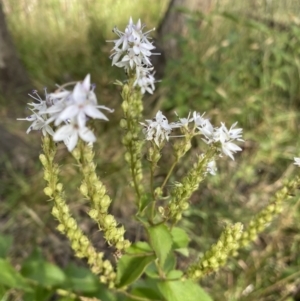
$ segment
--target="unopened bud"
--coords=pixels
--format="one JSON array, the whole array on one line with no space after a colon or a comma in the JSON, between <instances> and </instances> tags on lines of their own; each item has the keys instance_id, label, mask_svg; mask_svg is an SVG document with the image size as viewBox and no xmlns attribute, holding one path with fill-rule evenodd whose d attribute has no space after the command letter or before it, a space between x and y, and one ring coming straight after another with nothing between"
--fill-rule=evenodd
<instances>
[{"instance_id":1,"label":"unopened bud","mask_svg":"<svg viewBox=\"0 0 300 301\"><path fill-rule=\"evenodd\" d=\"M80 187L80 191L83 196L87 196L88 194L88 189L86 183L82 183Z\"/></svg>"},{"instance_id":2,"label":"unopened bud","mask_svg":"<svg viewBox=\"0 0 300 301\"><path fill-rule=\"evenodd\" d=\"M40 154L39 158L41 162L43 165L44 166L46 166L48 162L46 156L44 154Z\"/></svg>"},{"instance_id":3,"label":"unopened bud","mask_svg":"<svg viewBox=\"0 0 300 301\"><path fill-rule=\"evenodd\" d=\"M59 192L61 192L63 188L63 184L62 183L58 183L56 186L56 190Z\"/></svg>"},{"instance_id":4,"label":"unopened bud","mask_svg":"<svg viewBox=\"0 0 300 301\"><path fill-rule=\"evenodd\" d=\"M53 192L53 191L50 187L47 187L45 188L44 189L45 196L46 195L50 197L52 196Z\"/></svg>"},{"instance_id":5,"label":"unopened bud","mask_svg":"<svg viewBox=\"0 0 300 301\"><path fill-rule=\"evenodd\" d=\"M121 119L120 123L120 127L124 129L128 128L127 127L127 121L125 119Z\"/></svg>"}]
</instances>

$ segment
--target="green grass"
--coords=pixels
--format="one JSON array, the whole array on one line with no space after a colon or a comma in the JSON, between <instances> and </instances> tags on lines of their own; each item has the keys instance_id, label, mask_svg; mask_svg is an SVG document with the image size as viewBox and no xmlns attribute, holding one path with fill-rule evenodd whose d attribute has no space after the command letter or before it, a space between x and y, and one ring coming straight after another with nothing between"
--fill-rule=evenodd
<instances>
[{"instance_id":1,"label":"green grass","mask_svg":"<svg viewBox=\"0 0 300 301\"><path fill-rule=\"evenodd\" d=\"M285 179L294 175L297 169L292 166L293 157L300 155L299 147L300 67L299 58L300 40L299 19L300 5L295 1L261 1L253 8L255 1L226 0L227 2L215 1L215 8L199 27L199 18L196 14L192 15L188 35L180 39L181 57L174 61L169 61L165 78L162 83L161 102L170 117L174 117L173 110L186 115L190 110L205 111L215 124L224 120L228 125L236 121L244 128L246 142L242 154L234 161L219 160L219 174L200 187L200 192L193 197L191 208L183 225L189 230L194 241L191 247L204 252L215 242L227 221L241 221L247 224L251 217L263 207ZM37 1L3 0L7 15L8 23L21 57L36 87L48 86L50 91L54 84L81 78L89 71L97 85L97 92L101 103L115 107L116 112L112 118L112 130L106 125L99 129L102 133L101 141L96 145L99 171L106 184L113 182L109 187L110 194L119 201L113 203L115 211L124 222L130 195L127 187L126 174L119 140L110 138L121 133L117 126L121 114L118 108L120 101L119 90L111 83L117 78L123 78L122 71L110 67L109 55L111 45L105 41L113 38L111 30L115 24L122 29L130 17L143 19L149 29L157 25L166 8L167 1L153 1L150 7L149 1L119 1L107 0L63 1L53 0ZM298 255L300 251L299 202L296 198L287 203L284 212L255 243L219 273L208 278L201 284L218 300L288 300L298 285L297 278L300 264ZM56 261L60 254L53 246L57 243L62 248L56 237L45 242L45 233L55 233L49 212L50 205L46 201L42 192L43 182L39 164L31 172L29 177L20 174L7 162L6 188L1 192L5 201L0 207L3 216L10 214L10 218L1 225L2 231L15 235L16 241L11 255L17 263L36 245L43 246L48 259ZM68 159L64 171L65 183L71 183L71 190L76 192L76 168ZM254 11L259 18L270 18L287 26L287 30L280 31L248 16L249 11ZM86 219L82 213L85 209L84 201L80 200L71 203L77 216L86 224ZM39 216L50 223L38 229ZM29 231L33 231L21 243L17 243L18 238ZM253 286L253 291L249 294L245 289ZM200 151L195 147L191 152L195 154ZM62 150L59 155L62 159L66 153Z\"/></svg>"}]
</instances>

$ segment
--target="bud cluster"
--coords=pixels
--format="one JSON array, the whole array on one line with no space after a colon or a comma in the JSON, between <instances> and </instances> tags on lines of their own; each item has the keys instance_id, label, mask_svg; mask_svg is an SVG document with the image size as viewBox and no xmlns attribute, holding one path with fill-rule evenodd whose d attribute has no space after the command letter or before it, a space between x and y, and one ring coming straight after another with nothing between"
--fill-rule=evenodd
<instances>
[{"instance_id":1,"label":"bud cluster","mask_svg":"<svg viewBox=\"0 0 300 301\"><path fill-rule=\"evenodd\" d=\"M119 226L113 215L107 213L111 202L110 196L106 193L106 188L99 179L96 173L96 166L93 161L94 157L92 146L80 143L78 148L73 151L73 154L81 169L83 176L83 180L80 187L80 191L84 197L90 200L93 208L89 212L89 216L96 221L100 229L103 233L105 239L108 244L115 246L117 250L122 251L130 246L130 242L124 239L125 230L123 226Z\"/></svg>"},{"instance_id":2,"label":"bud cluster","mask_svg":"<svg viewBox=\"0 0 300 301\"><path fill-rule=\"evenodd\" d=\"M212 161L216 153L216 150L212 148L213 149L209 149L207 153L199 156L197 161L185 177L179 182L174 183L174 187L171 191L171 199L165 209L160 208L160 212L162 213L163 217L170 221L174 224L178 222L182 217L182 213L189 208L189 201L192 194L197 190L200 183L205 179L209 165Z\"/></svg>"},{"instance_id":3,"label":"bud cluster","mask_svg":"<svg viewBox=\"0 0 300 301\"><path fill-rule=\"evenodd\" d=\"M103 260L103 252L97 252L90 241L87 236L85 236L75 220L72 216L64 198L63 186L58 179L59 169L58 165L53 162L56 150L54 144L47 135L43 140L43 144L44 154L40 154L40 160L44 167L44 177L48 184L44 191L47 196L54 201L54 205L52 211L53 216L58 220L59 224L57 228L61 233L67 236L70 241L72 249L74 250L76 256L80 258L87 258L88 263L91 267L91 271L96 274L101 274L100 278L101 282L106 283L113 288L116 275L111 264L108 260Z\"/></svg>"},{"instance_id":4,"label":"bud cluster","mask_svg":"<svg viewBox=\"0 0 300 301\"><path fill-rule=\"evenodd\" d=\"M240 239L240 245L244 247L256 239L258 234L262 232L269 224L283 209L283 202L286 200L291 198L300 186L300 178L297 178L288 183L281 189L276 193L274 198L270 202L269 204L256 215L253 218L250 222L248 227L245 230L243 234Z\"/></svg>"},{"instance_id":5,"label":"bud cluster","mask_svg":"<svg viewBox=\"0 0 300 301\"><path fill-rule=\"evenodd\" d=\"M243 226L241 223L237 223L233 225L227 225L221 235L219 241L215 244L205 253L203 257L199 259L197 263L193 264L187 269L186 276L187 278L197 280L210 273L216 271L221 267L225 265L230 254L232 250L238 248L238 242L243 232Z\"/></svg>"}]
</instances>

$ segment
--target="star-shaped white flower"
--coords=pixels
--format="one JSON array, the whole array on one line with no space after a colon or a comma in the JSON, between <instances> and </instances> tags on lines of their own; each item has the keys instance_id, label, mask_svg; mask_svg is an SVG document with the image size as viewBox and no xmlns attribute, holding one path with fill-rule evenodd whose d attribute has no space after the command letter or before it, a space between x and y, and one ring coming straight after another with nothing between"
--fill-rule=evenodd
<instances>
[{"instance_id":1,"label":"star-shaped white flower","mask_svg":"<svg viewBox=\"0 0 300 301\"><path fill-rule=\"evenodd\" d=\"M74 122L69 123L71 124L67 124L59 128L55 133L53 137L54 142L55 141L64 141L65 144L70 152L74 149L77 144L79 136L83 141L90 143L94 143L96 141L96 137L95 136L91 130L85 126L81 127L77 124Z\"/></svg>"},{"instance_id":2,"label":"star-shaped white flower","mask_svg":"<svg viewBox=\"0 0 300 301\"><path fill-rule=\"evenodd\" d=\"M66 107L57 117L55 121L55 126L59 125L62 121L66 121L75 118L77 123L81 127L85 127L86 122L88 116L95 119L99 119L108 120L108 118L98 109L103 109L112 112L114 111L108 108L109 107L101 106L97 105L97 99L92 89L91 91L90 79L90 75L88 74L82 83L77 83L74 89L69 102Z\"/></svg>"},{"instance_id":3,"label":"star-shaped white flower","mask_svg":"<svg viewBox=\"0 0 300 301\"><path fill-rule=\"evenodd\" d=\"M163 115L161 111L158 111L155 118L152 119L154 120L146 120L147 124L143 123L139 123L144 126L144 132L146 135L146 140L154 140L154 141L158 147L164 140L169 140L169 136L172 130L172 127L168 122L167 118Z\"/></svg>"}]
</instances>

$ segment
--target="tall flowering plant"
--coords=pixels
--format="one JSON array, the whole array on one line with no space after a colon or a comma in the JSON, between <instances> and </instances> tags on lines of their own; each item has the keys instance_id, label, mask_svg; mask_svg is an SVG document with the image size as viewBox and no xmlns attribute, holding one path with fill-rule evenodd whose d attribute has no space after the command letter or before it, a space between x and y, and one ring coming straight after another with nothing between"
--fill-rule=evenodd
<instances>
[{"instance_id":1,"label":"tall flowering plant","mask_svg":"<svg viewBox=\"0 0 300 301\"><path fill-rule=\"evenodd\" d=\"M253 218L246 227L241 223L227 224L216 243L197 259L191 259L183 271L177 268L177 253L183 253L188 257L189 236L179 224L190 204L190 197L207 177L215 175L217 171L217 160L228 157L233 160L236 153L242 151L240 146L244 141L242 136L243 132L235 123L229 127L224 123L214 126L204 113L192 112L186 117L177 117L172 122L159 110L152 119L143 120L142 114L143 106L142 97L144 93L154 93L155 87L154 71L150 59L155 48L150 37L151 30L146 32L140 20L135 24L131 18L124 32L116 28L112 31L119 37L109 42L113 43L111 58L112 64L125 70L128 79L124 82L116 81L122 88L122 103L123 117L119 124L125 133L122 142L125 148L125 158L131 178L130 182L133 189L136 208L135 218L145 230L147 240L133 243L126 239L125 229L110 212L111 198L96 172L94 160L93 143L97 140L91 125L91 119L108 120L107 113L113 113L112 109L98 103L95 91L89 73L82 82L68 83L58 87L54 93L46 93L42 99L35 90L30 96L35 100L29 104L32 114L24 119L32 123L26 131L41 130L43 134L43 152L40 156L40 160L44 167L44 178L47 184L44 191L53 203L52 215L58 220L57 229L68 238L75 255L80 258L85 258L91 270L112 294L102 295L101 300L166 300L171 301L192 300L211 300L196 282L224 266L229 258L237 255L239 249L253 241L272 219L282 208L283 201L292 196L299 185L299 179L292 180L278 192L266 207ZM89 215L98 225L108 245L115 255L116 262L106 260L103 252L96 250L88 236L80 228L70 211L63 186L59 179L60 167L55 161L56 141L64 143L78 165L82 178L80 189L81 194L90 201ZM194 138L203 143L203 151L199 153L187 172L180 178L176 178L174 170L188 154ZM171 145L173 159L164 179L159 182L155 178L166 144ZM143 158L144 149L150 166L149 176L144 177ZM297 157L295 163L300 164Z\"/></svg>"}]
</instances>

